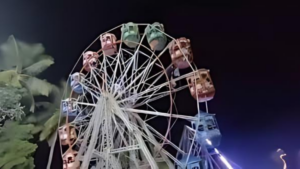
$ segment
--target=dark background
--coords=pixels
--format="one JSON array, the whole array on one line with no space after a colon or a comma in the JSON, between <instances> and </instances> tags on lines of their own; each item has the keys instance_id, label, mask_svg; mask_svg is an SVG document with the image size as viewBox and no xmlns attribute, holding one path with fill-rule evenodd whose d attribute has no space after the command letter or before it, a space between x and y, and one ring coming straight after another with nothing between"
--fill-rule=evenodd
<instances>
[{"instance_id":1,"label":"dark background","mask_svg":"<svg viewBox=\"0 0 300 169\"><path fill-rule=\"evenodd\" d=\"M191 39L195 60L198 67L209 68L217 91L215 99L209 102L209 110L216 115L223 137L220 149L225 155L245 169L271 169L282 168L281 163L275 163L270 156L278 148L282 148L287 154L288 168L293 169L299 169L300 153L300 103L300 45L299 5L288 2L248 3L205 1L151 1L147 2L119 0L87 0L83 3L67 0L63 2L56 1L8 1L0 0L0 43L4 42L10 34L14 34L16 38L28 42L41 42L46 47L47 53L53 56L56 63L42 76L52 82L56 83L62 78L66 78L82 51L101 33L125 22L150 23L157 21L163 23L167 33L174 37L184 36ZM37 168L44 169L47 162L48 150L45 142L39 148L36 154L36 162Z\"/></svg>"}]
</instances>

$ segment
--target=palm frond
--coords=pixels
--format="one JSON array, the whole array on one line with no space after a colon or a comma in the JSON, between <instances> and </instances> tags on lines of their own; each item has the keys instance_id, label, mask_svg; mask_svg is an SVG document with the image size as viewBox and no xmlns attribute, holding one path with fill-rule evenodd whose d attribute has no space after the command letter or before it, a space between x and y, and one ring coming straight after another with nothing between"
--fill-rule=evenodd
<instances>
[{"instance_id":1,"label":"palm frond","mask_svg":"<svg viewBox=\"0 0 300 169\"><path fill-rule=\"evenodd\" d=\"M35 113L27 117L26 122L28 122L32 123L36 125L44 125L44 124L53 114L54 111L55 113L56 108L52 103L48 102L38 102L34 105L36 106L36 110Z\"/></svg>"},{"instance_id":2,"label":"palm frond","mask_svg":"<svg viewBox=\"0 0 300 169\"><path fill-rule=\"evenodd\" d=\"M36 63L43 60L53 60L52 56L46 55L44 54L45 50L44 46L42 44L38 43L33 44L22 42L24 41L17 40L11 35L5 43L0 46L1 55L0 60L0 70L8 70L12 69L17 68L17 72L20 73L23 68L23 67L27 68ZM42 66L44 71L45 70L45 66ZM49 61L47 65L49 65Z\"/></svg>"},{"instance_id":3,"label":"palm frond","mask_svg":"<svg viewBox=\"0 0 300 169\"><path fill-rule=\"evenodd\" d=\"M30 87L27 84L27 83L21 80L19 82L21 83L24 88L26 88L27 92L27 95L23 96L22 101L22 103L26 106L30 105L30 109L29 110L30 112L34 112L35 110L35 101L33 95L32 95Z\"/></svg>"},{"instance_id":4,"label":"palm frond","mask_svg":"<svg viewBox=\"0 0 300 169\"><path fill-rule=\"evenodd\" d=\"M50 138L54 132L56 132L57 129L60 116L60 110L56 110L52 117L48 119L49 120L45 123L44 127L45 126L41 133L40 134L40 141L42 141ZM64 120L63 118L62 120Z\"/></svg>"},{"instance_id":5,"label":"palm frond","mask_svg":"<svg viewBox=\"0 0 300 169\"><path fill-rule=\"evenodd\" d=\"M48 82L44 80L39 79L35 77L33 77L21 75L20 78L20 79L26 83L33 96L41 96L39 95L45 96L49 96L53 88L53 85Z\"/></svg>"},{"instance_id":6,"label":"palm frond","mask_svg":"<svg viewBox=\"0 0 300 169\"><path fill-rule=\"evenodd\" d=\"M2 127L2 131L0 134L0 142L6 142L14 139L27 140L33 138L31 134L34 127L35 126L31 124L25 125L20 125L19 123L11 121L6 121L4 127Z\"/></svg>"},{"instance_id":7,"label":"palm frond","mask_svg":"<svg viewBox=\"0 0 300 169\"><path fill-rule=\"evenodd\" d=\"M22 60L23 67L27 67L45 58L40 58L45 51L45 50L44 46L40 43L32 44L26 43L18 40L17 43L19 48L19 52Z\"/></svg>"},{"instance_id":8,"label":"palm frond","mask_svg":"<svg viewBox=\"0 0 300 169\"><path fill-rule=\"evenodd\" d=\"M4 71L0 72L0 83L11 86L17 87L21 87L21 85L19 81L19 77L18 73L14 70L6 70L8 71Z\"/></svg>"},{"instance_id":9,"label":"palm frond","mask_svg":"<svg viewBox=\"0 0 300 169\"><path fill-rule=\"evenodd\" d=\"M36 76L45 70L50 66L53 64L54 64L54 62L52 58L47 59L41 60L37 62L22 70L22 73L28 75L32 76Z\"/></svg>"},{"instance_id":10,"label":"palm frond","mask_svg":"<svg viewBox=\"0 0 300 169\"><path fill-rule=\"evenodd\" d=\"M1 55L0 60L0 70L7 70L12 69L15 67L17 68L17 72L20 72L22 69L22 62L21 58L19 54L20 53L18 45L13 35L11 35L5 43L0 46Z\"/></svg>"},{"instance_id":11,"label":"palm frond","mask_svg":"<svg viewBox=\"0 0 300 169\"><path fill-rule=\"evenodd\" d=\"M33 163L32 157L30 157L36 149L37 147L37 145L30 143L27 141L23 141L15 139L13 140L9 140L11 141L1 143L1 148L3 148L6 153L2 154L0 154L0 168L5 169L24 168L26 168L29 166L34 166ZM28 168L29 169L34 169L32 168Z\"/></svg>"}]
</instances>

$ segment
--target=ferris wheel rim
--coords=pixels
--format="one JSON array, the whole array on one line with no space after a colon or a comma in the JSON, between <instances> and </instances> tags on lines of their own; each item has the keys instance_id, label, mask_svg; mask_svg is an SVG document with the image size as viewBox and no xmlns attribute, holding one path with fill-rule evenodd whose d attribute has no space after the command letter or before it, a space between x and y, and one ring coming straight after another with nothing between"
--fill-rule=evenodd
<instances>
[{"instance_id":1,"label":"ferris wheel rim","mask_svg":"<svg viewBox=\"0 0 300 169\"><path fill-rule=\"evenodd\" d=\"M167 45L162 52L158 55L155 54L155 51L154 51L150 49L146 46L142 44L141 45L142 40L139 41L141 42L136 44L138 44L152 53L157 59L160 63L163 68L163 73L165 76L169 85L169 89L168 87L170 98L170 107L172 110L172 105L174 104L172 94L170 80L166 72L166 68L164 66L161 62L159 58L165 51L168 47ZM84 50L84 52L86 52L90 46L98 40L100 36L111 31L120 27L125 24L122 24L106 32L99 35L89 46L89 47ZM121 45L125 42L131 42L135 43L136 42L125 40L118 40L115 44L121 44ZM81 55L73 68L70 74L71 75L74 71L76 64L77 66L79 62L83 55ZM89 62L87 62L87 64L83 65L79 73L82 73L85 67L87 66ZM67 129L69 129L68 124L69 124L68 119L68 115L65 117L67 118L66 121ZM100 57L106 57L103 52L103 55L99 55L99 57L97 58L97 62ZM172 111L170 111L171 113L169 114L171 114L168 121L171 122L172 116ZM175 40L175 39L164 32L163 33L172 39ZM103 48L97 51L98 54L102 52L103 50ZM69 99L70 97L71 99L72 94L74 91L72 88ZM151 24L144 24L146 25L141 24L137 24L137 25L141 25L145 26L145 25L149 26ZM169 126L170 128L170 123L168 126L167 133L170 131ZM193 63L189 63L191 68L193 69L193 66L190 65ZM88 60L88 61L93 58L95 58L97 57L93 57ZM122 49L120 46L119 51ZM145 37L145 31L143 34L144 34ZM73 147L75 144L72 145L72 146ZM190 73L194 73L194 70L193 72ZM162 144L161 149L163 146ZM68 79L69 80L70 76ZM170 65L172 65L171 63ZM69 147L71 147L70 145ZM67 88L67 85L66 86ZM66 88L65 89L66 91ZM167 134L166 135L167 137Z\"/></svg>"},{"instance_id":2,"label":"ferris wheel rim","mask_svg":"<svg viewBox=\"0 0 300 169\"><path fill-rule=\"evenodd\" d=\"M171 86L170 80L166 72L166 69L162 63L159 58L165 51L165 50L160 53L160 55L156 55L153 50L150 49L146 46L140 43L143 41L141 39L139 44L138 42L137 44L150 52L160 64L161 65L163 70L164 70L163 73L165 76L169 84L169 88L170 104L170 116L168 120L168 128L165 137L166 139L169 132L170 132L170 128L172 117L172 109L174 102L172 95ZM106 56L104 53L103 55L95 56L91 57L87 62L81 69L79 72L80 75L84 70L87 65L88 65L90 60L94 58L99 59L101 56L106 57ZM69 128L68 115L67 113L65 123L67 129L67 133L69 133ZM125 42L130 42L134 43L136 42L130 41L119 40L114 44L121 44ZM69 146L68 150L72 148L75 144L77 142L76 140L73 144L69 144ZM73 88L70 93L69 98L73 98L71 97L74 91ZM102 50L103 52L103 48L102 48L96 52L99 54ZM166 140L165 139L161 147L162 148L165 143ZM122 50L121 46L118 50ZM69 140L69 134L68 135L67 139ZM167 46L164 48L166 49L169 47ZM70 77L70 75L68 79L69 81ZM81 57L78 59L81 59L82 55ZM70 143L70 141L67 142Z\"/></svg>"}]
</instances>

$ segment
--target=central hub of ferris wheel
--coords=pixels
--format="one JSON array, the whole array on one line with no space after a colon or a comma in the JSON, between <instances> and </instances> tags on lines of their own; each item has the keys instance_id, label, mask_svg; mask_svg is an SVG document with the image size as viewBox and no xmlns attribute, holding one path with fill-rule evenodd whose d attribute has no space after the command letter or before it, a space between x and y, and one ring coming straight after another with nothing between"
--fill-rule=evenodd
<instances>
[{"instance_id":1,"label":"central hub of ferris wheel","mask_svg":"<svg viewBox=\"0 0 300 169\"><path fill-rule=\"evenodd\" d=\"M177 112L175 103L176 93L185 90L193 96L185 99L188 101L206 102L214 98L215 90L208 69L198 69L194 63L190 40L184 37L176 39L165 33L163 25L158 23L150 24L136 24L129 22L102 34L83 52L81 68L78 72L72 72L68 81L71 92L66 95L62 101L62 116L66 116L65 124L61 124L59 130L61 145L65 151L62 155L64 162L64 169L85 169L89 168L106 169L132 169L185 168L191 165L189 159L197 158L205 161L203 154L206 144L199 147L200 141L195 140L200 124L200 111L199 106L195 107L195 113L198 117L184 115L183 112ZM186 140L190 143L177 145L172 142L171 134L174 122L173 118L178 118L192 122L193 126L181 140ZM165 127L165 132L159 132L155 126L149 123L158 116L165 118L165 122L157 125ZM176 154L170 153L166 146L175 150ZM218 135L217 131L210 135L211 139ZM182 69L190 73L180 74Z\"/></svg>"}]
</instances>

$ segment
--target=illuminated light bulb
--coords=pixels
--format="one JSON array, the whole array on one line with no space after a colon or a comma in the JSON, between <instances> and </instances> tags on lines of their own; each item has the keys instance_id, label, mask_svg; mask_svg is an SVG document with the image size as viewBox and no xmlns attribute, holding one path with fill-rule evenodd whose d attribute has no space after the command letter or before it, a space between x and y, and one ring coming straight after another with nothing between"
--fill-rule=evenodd
<instances>
[{"instance_id":1,"label":"illuminated light bulb","mask_svg":"<svg viewBox=\"0 0 300 169\"><path fill-rule=\"evenodd\" d=\"M218 150L215 148L214 149L217 154L220 154Z\"/></svg>"},{"instance_id":2,"label":"illuminated light bulb","mask_svg":"<svg viewBox=\"0 0 300 169\"><path fill-rule=\"evenodd\" d=\"M212 145L212 142L208 139L206 139L206 142L210 145Z\"/></svg>"},{"instance_id":3,"label":"illuminated light bulb","mask_svg":"<svg viewBox=\"0 0 300 169\"><path fill-rule=\"evenodd\" d=\"M226 158L221 155L220 156L221 161L225 164L228 169L233 169L233 168L226 159Z\"/></svg>"},{"instance_id":4,"label":"illuminated light bulb","mask_svg":"<svg viewBox=\"0 0 300 169\"><path fill-rule=\"evenodd\" d=\"M285 154L281 154L280 157L283 162L284 166L283 165L283 169L287 169L287 166L286 161L282 158L287 155Z\"/></svg>"}]
</instances>

